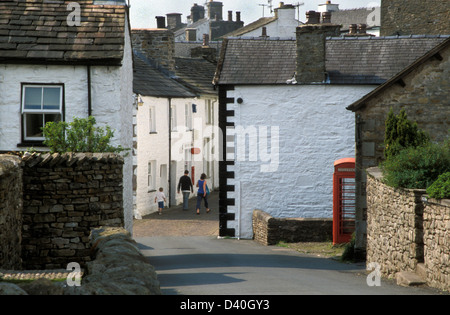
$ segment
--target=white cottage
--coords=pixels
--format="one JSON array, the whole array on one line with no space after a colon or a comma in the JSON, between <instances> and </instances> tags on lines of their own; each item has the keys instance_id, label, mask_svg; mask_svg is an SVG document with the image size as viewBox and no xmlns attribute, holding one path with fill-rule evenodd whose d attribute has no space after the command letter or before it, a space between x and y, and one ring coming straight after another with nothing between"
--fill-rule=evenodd
<instances>
[{"instance_id":1,"label":"white cottage","mask_svg":"<svg viewBox=\"0 0 450 315\"><path fill-rule=\"evenodd\" d=\"M132 75L132 54L130 36L128 7L120 1L115 1L113 5L102 5L107 1L79 0L77 8L69 5L70 1L48 2L2 2L0 8L0 151L23 151L30 147L40 150L45 150L41 128L46 122L62 120L70 121L75 117L87 117L91 115L95 117L99 125L107 124L115 130L114 143L130 149L132 145L132 110L133 106ZM132 161L131 156L125 158L124 173L124 196L125 226L131 233L133 216L132 209Z\"/></svg>"},{"instance_id":2,"label":"white cottage","mask_svg":"<svg viewBox=\"0 0 450 315\"><path fill-rule=\"evenodd\" d=\"M253 37L265 36L286 38L295 36L296 27L303 23L295 18L297 7L291 4L285 4L281 1L279 7L274 9L274 16L270 17L263 17L245 26L223 36L224 37L234 37L238 36Z\"/></svg>"},{"instance_id":3,"label":"white cottage","mask_svg":"<svg viewBox=\"0 0 450 315\"><path fill-rule=\"evenodd\" d=\"M174 33L166 29L133 29L133 45L135 54L134 75L134 91L139 97L138 107L135 113L134 166L134 193L135 217L139 218L157 211L157 205L154 201L157 190L162 187L167 197L169 207L182 202L182 194L177 194L177 185L180 178L187 169L194 185L202 173L206 173L210 188L218 187L218 173L217 142L219 138L217 135L218 98L211 82L215 69L215 65L204 59L174 57Z\"/></svg>"},{"instance_id":4,"label":"white cottage","mask_svg":"<svg viewBox=\"0 0 450 315\"><path fill-rule=\"evenodd\" d=\"M355 117L347 112L346 107L373 90L432 47L437 39L423 38L381 38L361 37L347 38L326 36L339 34L339 26L330 24L306 25L297 28L297 39L284 40L231 38L225 39L214 81L219 87L219 126L224 132L226 141L222 146L220 172L220 234L252 239L252 214L255 209L263 210L276 218L332 218L333 195L332 190L333 163L338 159L355 156Z\"/></svg>"}]
</instances>

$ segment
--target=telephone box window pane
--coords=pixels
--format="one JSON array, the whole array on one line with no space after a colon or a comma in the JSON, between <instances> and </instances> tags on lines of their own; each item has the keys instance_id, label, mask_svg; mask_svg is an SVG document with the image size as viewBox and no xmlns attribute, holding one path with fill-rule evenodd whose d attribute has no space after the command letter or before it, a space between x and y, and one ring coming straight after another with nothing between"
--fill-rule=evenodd
<instances>
[{"instance_id":1,"label":"telephone box window pane","mask_svg":"<svg viewBox=\"0 0 450 315\"><path fill-rule=\"evenodd\" d=\"M41 108L42 96L42 88L40 87L26 87L25 90L25 100L24 109L27 110L40 110Z\"/></svg>"},{"instance_id":2,"label":"telephone box window pane","mask_svg":"<svg viewBox=\"0 0 450 315\"><path fill-rule=\"evenodd\" d=\"M43 103L43 109L46 110L58 110L60 109L61 97L61 88L57 87L55 88L44 88Z\"/></svg>"}]
</instances>

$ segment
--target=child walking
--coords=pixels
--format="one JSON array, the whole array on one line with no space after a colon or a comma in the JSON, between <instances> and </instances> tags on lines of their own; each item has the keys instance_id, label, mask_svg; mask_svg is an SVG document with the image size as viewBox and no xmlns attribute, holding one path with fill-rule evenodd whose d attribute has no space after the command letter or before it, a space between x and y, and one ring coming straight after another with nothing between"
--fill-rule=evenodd
<instances>
[{"instance_id":1,"label":"child walking","mask_svg":"<svg viewBox=\"0 0 450 315\"><path fill-rule=\"evenodd\" d=\"M164 208L164 202L166 202L166 197L164 193L163 194L163 189L162 187L158 189L160 190L156 193L155 202L155 203L158 202L158 207L159 215L163 214L162 213L162 209Z\"/></svg>"}]
</instances>

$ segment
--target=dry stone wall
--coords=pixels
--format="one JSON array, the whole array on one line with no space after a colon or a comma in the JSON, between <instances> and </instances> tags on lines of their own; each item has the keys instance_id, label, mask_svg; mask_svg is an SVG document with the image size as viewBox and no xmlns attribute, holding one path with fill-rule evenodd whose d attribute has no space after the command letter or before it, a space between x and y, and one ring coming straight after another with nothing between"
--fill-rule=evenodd
<instances>
[{"instance_id":1,"label":"dry stone wall","mask_svg":"<svg viewBox=\"0 0 450 315\"><path fill-rule=\"evenodd\" d=\"M21 269L21 247L22 209L22 190L21 161L18 157L6 155L0 155L0 268L9 269Z\"/></svg>"},{"instance_id":2,"label":"dry stone wall","mask_svg":"<svg viewBox=\"0 0 450 315\"><path fill-rule=\"evenodd\" d=\"M254 240L264 245L274 245L281 241L290 243L297 242L315 242L332 241L332 219L319 219L289 218L275 218L263 211L259 210L254 210L253 215L253 236Z\"/></svg>"},{"instance_id":3,"label":"dry stone wall","mask_svg":"<svg viewBox=\"0 0 450 315\"><path fill-rule=\"evenodd\" d=\"M90 260L89 236L91 229L101 226L123 226L124 221L122 193L123 189L123 158L118 155L106 153L92 154L84 153L50 154L29 154L23 157L23 218L22 241L22 258L25 269L44 269L65 268L69 262L77 262L83 264Z\"/></svg>"},{"instance_id":4,"label":"dry stone wall","mask_svg":"<svg viewBox=\"0 0 450 315\"><path fill-rule=\"evenodd\" d=\"M425 203L424 212L424 254L425 264L427 271L427 282L432 286L444 290L450 291L450 200L438 200L430 199Z\"/></svg>"},{"instance_id":5,"label":"dry stone wall","mask_svg":"<svg viewBox=\"0 0 450 315\"><path fill-rule=\"evenodd\" d=\"M396 273L404 271L416 272L418 263L424 263L426 271L426 280L428 285L445 290L450 290L450 240L449 236L450 224L450 200L427 200L425 190L396 189L383 184L381 171L377 168L369 168L367 174L367 263L376 263L380 264L382 276L394 277Z\"/></svg>"}]
</instances>

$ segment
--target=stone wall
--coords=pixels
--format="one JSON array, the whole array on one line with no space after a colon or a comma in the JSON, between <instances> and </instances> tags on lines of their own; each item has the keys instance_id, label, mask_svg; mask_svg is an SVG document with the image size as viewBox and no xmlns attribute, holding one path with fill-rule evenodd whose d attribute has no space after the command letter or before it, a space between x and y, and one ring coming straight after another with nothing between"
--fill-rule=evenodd
<instances>
[{"instance_id":1,"label":"stone wall","mask_svg":"<svg viewBox=\"0 0 450 315\"><path fill-rule=\"evenodd\" d=\"M19 157L4 155L0 155L0 269L21 269L21 238L22 216L22 178L20 165L21 161Z\"/></svg>"},{"instance_id":2,"label":"stone wall","mask_svg":"<svg viewBox=\"0 0 450 315\"><path fill-rule=\"evenodd\" d=\"M449 233L450 229L450 200L438 200L430 199L425 203L424 212L424 255L425 265L427 272L427 281L430 286L445 290L450 291L450 237Z\"/></svg>"},{"instance_id":3,"label":"stone wall","mask_svg":"<svg viewBox=\"0 0 450 315\"><path fill-rule=\"evenodd\" d=\"M417 264L423 262L423 205L420 199L425 192L424 190L396 189L388 186L381 183L381 171L376 168L368 169L367 190L367 263L375 262L384 264L381 269L383 275L388 276L392 276L401 271L415 271Z\"/></svg>"},{"instance_id":4,"label":"stone wall","mask_svg":"<svg viewBox=\"0 0 450 315\"><path fill-rule=\"evenodd\" d=\"M381 36L402 35L431 35L448 34L450 27L450 20L448 15L449 9L449 2L441 0L383 0L381 3Z\"/></svg>"},{"instance_id":5,"label":"stone wall","mask_svg":"<svg viewBox=\"0 0 450 315\"><path fill-rule=\"evenodd\" d=\"M313 242L332 241L332 219L315 219L293 218L274 218L263 211L259 210L253 210L253 226L254 240L264 245L274 245L281 241L290 243L295 242Z\"/></svg>"},{"instance_id":6,"label":"stone wall","mask_svg":"<svg viewBox=\"0 0 450 315\"><path fill-rule=\"evenodd\" d=\"M427 275L427 285L446 290L450 290L450 262L449 258L450 246L448 234L450 227L450 203L447 199L438 202L434 200L426 201L425 190L396 189L383 184L381 171L377 168L369 168L367 174L367 263L377 263L381 265L381 272L383 276L392 277L397 273L403 271L416 272L418 263L424 263Z\"/></svg>"},{"instance_id":7,"label":"stone wall","mask_svg":"<svg viewBox=\"0 0 450 315\"><path fill-rule=\"evenodd\" d=\"M22 251L23 267L27 269L44 269L65 268L69 262L77 262L83 265L86 261L90 260L89 236L91 229L101 226L124 226L123 191L123 158L117 155L105 153L94 154L82 153L61 155L56 153L52 155L48 153L42 154L24 155L23 160L23 212Z\"/></svg>"}]
</instances>

